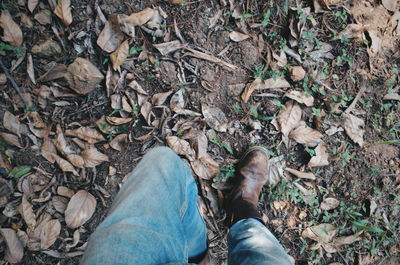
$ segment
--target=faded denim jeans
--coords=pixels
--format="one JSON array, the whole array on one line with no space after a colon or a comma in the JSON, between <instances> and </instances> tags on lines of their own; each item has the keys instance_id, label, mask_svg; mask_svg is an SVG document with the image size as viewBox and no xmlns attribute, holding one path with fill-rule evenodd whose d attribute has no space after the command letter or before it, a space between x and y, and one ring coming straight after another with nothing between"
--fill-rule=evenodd
<instances>
[{"instance_id":1,"label":"faded denim jeans","mask_svg":"<svg viewBox=\"0 0 400 265\"><path fill-rule=\"evenodd\" d=\"M207 244L206 225L198 210L197 201L198 193L195 181L190 171L182 160L170 149L166 147L158 147L148 152L124 183L113 204L108 215L91 236L81 263L83 265L121 265L188 264L190 258L200 255L207 250ZM262 223L255 219L245 219L234 224L230 230L228 237L229 255L227 264L265 264L278 265L292 264L284 250L277 240Z\"/></svg>"}]
</instances>

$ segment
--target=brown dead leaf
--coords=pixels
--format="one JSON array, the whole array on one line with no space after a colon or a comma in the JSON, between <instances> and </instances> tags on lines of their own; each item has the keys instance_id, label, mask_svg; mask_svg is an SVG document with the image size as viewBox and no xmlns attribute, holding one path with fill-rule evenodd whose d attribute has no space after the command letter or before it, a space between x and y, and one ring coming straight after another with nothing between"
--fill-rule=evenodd
<instances>
[{"instance_id":1,"label":"brown dead leaf","mask_svg":"<svg viewBox=\"0 0 400 265\"><path fill-rule=\"evenodd\" d=\"M62 171L67 172L71 172L75 175L77 176L78 174L75 169L73 165L71 163L55 154L53 154L55 161L59 166Z\"/></svg>"},{"instance_id":2,"label":"brown dead leaf","mask_svg":"<svg viewBox=\"0 0 400 265\"><path fill-rule=\"evenodd\" d=\"M83 140L84 140L90 144L94 144L103 141L105 141L105 139L102 134L101 134L95 129L88 127L82 127L72 130L66 130L64 135L77 137Z\"/></svg>"},{"instance_id":3,"label":"brown dead leaf","mask_svg":"<svg viewBox=\"0 0 400 265\"><path fill-rule=\"evenodd\" d=\"M264 84L260 78L256 78L252 83L246 85L246 86L242 94L241 95L241 99L245 102L247 102L250 98L250 97L255 90L259 90Z\"/></svg>"},{"instance_id":4,"label":"brown dead leaf","mask_svg":"<svg viewBox=\"0 0 400 265\"><path fill-rule=\"evenodd\" d=\"M348 24L344 30L343 30L332 39L335 40L340 40L344 38L351 39L356 39L361 40L363 39L362 36L366 28L365 26L358 24Z\"/></svg>"},{"instance_id":5,"label":"brown dead leaf","mask_svg":"<svg viewBox=\"0 0 400 265\"><path fill-rule=\"evenodd\" d=\"M95 89L96 87L104 78L103 74L89 61L86 59L78 57L73 63L69 65L66 72L65 77L71 89L80 94L84 95L89 93Z\"/></svg>"},{"instance_id":6,"label":"brown dead leaf","mask_svg":"<svg viewBox=\"0 0 400 265\"><path fill-rule=\"evenodd\" d=\"M363 147L364 141L363 139L365 123L364 120L361 119L351 114L343 112L341 116L342 120L342 125L344 128L347 135L356 143L360 145L360 147Z\"/></svg>"},{"instance_id":7,"label":"brown dead leaf","mask_svg":"<svg viewBox=\"0 0 400 265\"><path fill-rule=\"evenodd\" d=\"M28 8L31 13L33 13L34 9L35 9L39 2L39 0L28 0Z\"/></svg>"},{"instance_id":8,"label":"brown dead leaf","mask_svg":"<svg viewBox=\"0 0 400 265\"><path fill-rule=\"evenodd\" d=\"M270 185L274 185L278 183L284 175L284 169L286 165L286 163L285 159L283 155L275 157L269 159L268 162L268 169L267 184Z\"/></svg>"},{"instance_id":9,"label":"brown dead leaf","mask_svg":"<svg viewBox=\"0 0 400 265\"><path fill-rule=\"evenodd\" d=\"M108 157L104 154L100 152L93 146L90 146L82 152L81 155L83 158L85 162L85 167L94 167L101 164L102 163L108 161Z\"/></svg>"},{"instance_id":10,"label":"brown dead leaf","mask_svg":"<svg viewBox=\"0 0 400 265\"><path fill-rule=\"evenodd\" d=\"M130 122L134 119L130 117L123 118L117 117L106 116L106 118L107 122L111 124L111 125L115 125L116 126L125 124Z\"/></svg>"},{"instance_id":11,"label":"brown dead leaf","mask_svg":"<svg viewBox=\"0 0 400 265\"><path fill-rule=\"evenodd\" d=\"M9 43L13 46L20 46L23 42L23 36L22 32L20 28L14 21L12 17L8 11L3 10L1 14L0 21L0 25L3 29L3 34L2 40Z\"/></svg>"},{"instance_id":12,"label":"brown dead leaf","mask_svg":"<svg viewBox=\"0 0 400 265\"><path fill-rule=\"evenodd\" d=\"M61 230L61 225L58 219L54 219L49 221L45 224L41 230L40 239L41 249L46 249L53 245L58 238L59 235Z\"/></svg>"},{"instance_id":13,"label":"brown dead leaf","mask_svg":"<svg viewBox=\"0 0 400 265\"><path fill-rule=\"evenodd\" d=\"M68 227L73 229L77 228L87 222L92 216L96 208L96 204L97 204L96 200L94 196L88 192L84 190L80 190L73 196L69 202L66 210L65 211L65 221Z\"/></svg>"},{"instance_id":14,"label":"brown dead leaf","mask_svg":"<svg viewBox=\"0 0 400 265\"><path fill-rule=\"evenodd\" d=\"M132 113L134 110L130 102L130 101L127 96L123 96L121 100L122 105L122 109L128 113Z\"/></svg>"},{"instance_id":15,"label":"brown dead leaf","mask_svg":"<svg viewBox=\"0 0 400 265\"><path fill-rule=\"evenodd\" d=\"M68 154L67 156L67 160L74 166L78 168L83 168L85 166L85 162L81 156L76 154Z\"/></svg>"},{"instance_id":16,"label":"brown dead leaf","mask_svg":"<svg viewBox=\"0 0 400 265\"><path fill-rule=\"evenodd\" d=\"M325 198L321 203L320 207L322 211L323 210L330 210L334 209L338 207L340 203L340 201L334 198Z\"/></svg>"},{"instance_id":17,"label":"brown dead leaf","mask_svg":"<svg viewBox=\"0 0 400 265\"><path fill-rule=\"evenodd\" d=\"M310 227L309 227L302 232L302 237L311 239L319 243L330 243L336 235L338 233L338 229L334 226L330 224L326 223L321 224L317 225Z\"/></svg>"},{"instance_id":18,"label":"brown dead leaf","mask_svg":"<svg viewBox=\"0 0 400 265\"><path fill-rule=\"evenodd\" d=\"M113 15L111 15L109 19L106 23L97 40L97 44L100 48L109 53L114 52L120 45L123 40L124 40L125 36L121 29L119 25L117 16Z\"/></svg>"},{"instance_id":19,"label":"brown dead leaf","mask_svg":"<svg viewBox=\"0 0 400 265\"><path fill-rule=\"evenodd\" d=\"M134 13L128 16L123 18L123 21L134 26L140 26L146 23L155 15L156 12L157 11L151 8L147 8L137 13Z\"/></svg>"},{"instance_id":20,"label":"brown dead leaf","mask_svg":"<svg viewBox=\"0 0 400 265\"><path fill-rule=\"evenodd\" d=\"M52 20L51 13L48 13L48 10L43 10L39 12L33 17L42 25L48 25L52 23Z\"/></svg>"},{"instance_id":21,"label":"brown dead leaf","mask_svg":"<svg viewBox=\"0 0 400 265\"><path fill-rule=\"evenodd\" d=\"M4 128L15 134L19 136L21 136L21 134L26 134L26 129L20 122L18 118L11 113L7 111L4 114L3 120L3 124Z\"/></svg>"},{"instance_id":22,"label":"brown dead leaf","mask_svg":"<svg viewBox=\"0 0 400 265\"><path fill-rule=\"evenodd\" d=\"M233 32L230 32L229 36L231 40L235 42L239 42L247 39L251 37L247 35L236 31L231 31Z\"/></svg>"},{"instance_id":23,"label":"brown dead leaf","mask_svg":"<svg viewBox=\"0 0 400 265\"><path fill-rule=\"evenodd\" d=\"M125 22L124 18L128 17L127 16L123 14L118 14L117 17L118 24L120 28L121 31L130 37L133 38L135 37L135 26Z\"/></svg>"},{"instance_id":24,"label":"brown dead leaf","mask_svg":"<svg viewBox=\"0 0 400 265\"><path fill-rule=\"evenodd\" d=\"M62 154L66 156L66 155L75 153L75 152L72 147L67 141L66 138L65 138L60 125L58 124L56 128L56 133L57 133L56 137L55 142L54 141L57 150Z\"/></svg>"},{"instance_id":25,"label":"brown dead leaf","mask_svg":"<svg viewBox=\"0 0 400 265\"><path fill-rule=\"evenodd\" d=\"M290 132L289 137L299 143L309 147L314 147L321 143L323 135L318 131L307 126L304 121L301 121L295 129Z\"/></svg>"},{"instance_id":26,"label":"brown dead leaf","mask_svg":"<svg viewBox=\"0 0 400 265\"><path fill-rule=\"evenodd\" d=\"M400 2L397 0L382 0L382 5L388 10L392 12L398 11L400 9L399 4L400 6Z\"/></svg>"},{"instance_id":27,"label":"brown dead leaf","mask_svg":"<svg viewBox=\"0 0 400 265\"><path fill-rule=\"evenodd\" d=\"M69 26L71 24L73 20L71 10L71 1L69 0L58 0L58 2L54 12L61 20L66 26Z\"/></svg>"},{"instance_id":28,"label":"brown dead leaf","mask_svg":"<svg viewBox=\"0 0 400 265\"><path fill-rule=\"evenodd\" d=\"M201 157L196 160L191 162L191 164L192 168L196 175L203 179L211 179L215 176L220 172L218 163L209 155L206 153Z\"/></svg>"},{"instance_id":29,"label":"brown dead leaf","mask_svg":"<svg viewBox=\"0 0 400 265\"><path fill-rule=\"evenodd\" d=\"M127 145L128 141L128 135L126 134L121 134L117 136L109 143L112 148L118 151L122 151Z\"/></svg>"},{"instance_id":30,"label":"brown dead leaf","mask_svg":"<svg viewBox=\"0 0 400 265\"><path fill-rule=\"evenodd\" d=\"M18 209L18 210L26 224L30 227L35 227L36 225L36 217L33 211L32 205L29 203L26 197L27 196L22 196L22 201Z\"/></svg>"},{"instance_id":31,"label":"brown dead leaf","mask_svg":"<svg viewBox=\"0 0 400 265\"><path fill-rule=\"evenodd\" d=\"M32 55L30 54L28 54L27 57L27 71L28 75L31 80L33 84L36 84L36 82L34 70Z\"/></svg>"},{"instance_id":32,"label":"brown dead leaf","mask_svg":"<svg viewBox=\"0 0 400 265\"><path fill-rule=\"evenodd\" d=\"M278 119L277 119L280 130L283 135L287 137L292 130L297 127L301 119L302 111L299 105L292 100L290 100L285 104L285 108L280 111L278 115Z\"/></svg>"},{"instance_id":33,"label":"brown dead leaf","mask_svg":"<svg viewBox=\"0 0 400 265\"><path fill-rule=\"evenodd\" d=\"M337 248L344 245L348 245L353 243L362 239L361 235L362 235L364 231L360 231L355 234L348 236L343 236L335 238L334 242L334 246Z\"/></svg>"},{"instance_id":34,"label":"brown dead leaf","mask_svg":"<svg viewBox=\"0 0 400 265\"><path fill-rule=\"evenodd\" d=\"M290 91L285 93L284 97L285 96L296 101L301 104L305 104L306 106L310 107L314 105L314 99L311 95L307 95L304 91L300 91L292 90Z\"/></svg>"},{"instance_id":35,"label":"brown dead leaf","mask_svg":"<svg viewBox=\"0 0 400 265\"><path fill-rule=\"evenodd\" d=\"M274 89L285 88L289 88L290 86L290 84L286 79L279 77L275 78L271 78L264 81L264 89Z\"/></svg>"},{"instance_id":36,"label":"brown dead leaf","mask_svg":"<svg viewBox=\"0 0 400 265\"><path fill-rule=\"evenodd\" d=\"M40 150L42 156L48 160L49 162L54 163L55 161L53 154L56 154L56 148L52 140L48 138L45 138Z\"/></svg>"},{"instance_id":37,"label":"brown dead leaf","mask_svg":"<svg viewBox=\"0 0 400 265\"><path fill-rule=\"evenodd\" d=\"M190 161L194 161L195 159L195 153L188 142L179 138L180 137L172 136L167 136L166 138L167 144L170 148L174 150L177 154L187 157L188 160Z\"/></svg>"},{"instance_id":38,"label":"brown dead leaf","mask_svg":"<svg viewBox=\"0 0 400 265\"><path fill-rule=\"evenodd\" d=\"M153 45L161 54L165 56L166 55L177 50L182 48L184 46L177 40L176 40L168 42L159 44L153 44Z\"/></svg>"},{"instance_id":39,"label":"brown dead leaf","mask_svg":"<svg viewBox=\"0 0 400 265\"><path fill-rule=\"evenodd\" d=\"M4 229L0 229L0 232L6 244L5 257L4 255L5 260L6 260L11 263L17 263L21 261L23 257L24 253L23 246L22 242L18 239L16 232L12 229L6 228L2 228Z\"/></svg>"},{"instance_id":40,"label":"brown dead leaf","mask_svg":"<svg viewBox=\"0 0 400 265\"><path fill-rule=\"evenodd\" d=\"M219 132L226 132L227 130L228 124L228 120L222 110L216 107L211 107L206 104L202 104L202 113L207 124L213 129Z\"/></svg>"},{"instance_id":41,"label":"brown dead leaf","mask_svg":"<svg viewBox=\"0 0 400 265\"><path fill-rule=\"evenodd\" d=\"M113 69L116 70L123 64L128 57L129 53L129 40L125 40L125 41L121 43L117 49L111 54L110 53L110 57L113 67Z\"/></svg>"},{"instance_id":42,"label":"brown dead leaf","mask_svg":"<svg viewBox=\"0 0 400 265\"><path fill-rule=\"evenodd\" d=\"M56 211L60 212L60 213L64 214L65 211L68 203L68 199L64 197L60 196L52 196L52 204Z\"/></svg>"},{"instance_id":43,"label":"brown dead leaf","mask_svg":"<svg viewBox=\"0 0 400 265\"><path fill-rule=\"evenodd\" d=\"M386 100L391 100L400 101L400 95L397 93L388 93L390 94L386 94L383 99Z\"/></svg>"},{"instance_id":44,"label":"brown dead leaf","mask_svg":"<svg viewBox=\"0 0 400 265\"><path fill-rule=\"evenodd\" d=\"M294 66L289 68L290 76L291 79L296 82L299 81L303 80L306 74L305 70L300 66Z\"/></svg>"},{"instance_id":45,"label":"brown dead leaf","mask_svg":"<svg viewBox=\"0 0 400 265\"><path fill-rule=\"evenodd\" d=\"M316 147L315 151L316 155L311 158L308 164L309 167L312 167L325 166L329 165L329 155L326 148L325 144L321 143Z\"/></svg>"},{"instance_id":46,"label":"brown dead leaf","mask_svg":"<svg viewBox=\"0 0 400 265\"><path fill-rule=\"evenodd\" d=\"M154 95L153 94L152 100L152 104L155 106L159 106L164 104L166 100L173 92L171 89L170 91L162 93L158 93Z\"/></svg>"},{"instance_id":47,"label":"brown dead leaf","mask_svg":"<svg viewBox=\"0 0 400 265\"><path fill-rule=\"evenodd\" d=\"M15 146L19 148L22 148L22 146L20 142L18 137L12 134L0 132L0 135L7 144L10 144Z\"/></svg>"},{"instance_id":48,"label":"brown dead leaf","mask_svg":"<svg viewBox=\"0 0 400 265\"><path fill-rule=\"evenodd\" d=\"M299 178L306 179L315 180L316 178L314 174L310 172L304 172L289 168L285 168L285 172L286 171Z\"/></svg>"},{"instance_id":49,"label":"brown dead leaf","mask_svg":"<svg viewBox=\"0 0 400 265\"><path fill-rule=\"evenodd\" d=\"M74 191L64 186L59 186L57 189L57 194L65 197L71 198L75 193Z\"/></svg>"},{"instance_id":50,"label":"brown dead leaf","mask_svg":"<svg viewBox=\"0 0 400 265\"><path fill-rule=\"evenodd\" d=\"M148 91L147 93L137 81L134 80L132 81L127 85L131 88L137 92L144 95L148 95Z\"/></svg>"}]
</instances>

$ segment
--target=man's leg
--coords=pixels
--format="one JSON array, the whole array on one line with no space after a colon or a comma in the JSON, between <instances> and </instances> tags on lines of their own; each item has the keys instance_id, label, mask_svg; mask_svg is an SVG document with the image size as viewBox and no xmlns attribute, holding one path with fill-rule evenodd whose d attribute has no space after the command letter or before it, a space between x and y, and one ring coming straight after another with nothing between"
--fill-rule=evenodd
<instances>
[{"instance_id":1,"label":"man's leg","mask_svg":"<svg viewBox=\"0 0 400 265\"><path fill-rule=\"evenodd\" d=\"M170 263L186 263L189 258L196 256L206 251L206 226L198 210L197 201L197 189L196 184L189 170L182 160L170 149L165 147L158 147L147 153L135 169L128 177L117 196L106 219L102 222L90 238L87 249L81 263L83 265L100 265L105 264L120 265L136 264L140 265Z\"/></svg>"},{"instance_id":2,"label":"man's leg","mask_svg":"<svg viewBox=\"0 0 400 265\"><path fill-rule=\"evenodd\" d=\"M231 194L228 212L230 213L229 220L231 226L228 237L228 264L231 265L265 265L288 265L293 264L290 260L288 255L278 241L261 221L261 215L258 210L258 199L263 186L267 183L268 165L268 157L267 150L262 147L251 147L241 160L239 164L236 176L238 182Z\"/></svg>"}]
</instances>

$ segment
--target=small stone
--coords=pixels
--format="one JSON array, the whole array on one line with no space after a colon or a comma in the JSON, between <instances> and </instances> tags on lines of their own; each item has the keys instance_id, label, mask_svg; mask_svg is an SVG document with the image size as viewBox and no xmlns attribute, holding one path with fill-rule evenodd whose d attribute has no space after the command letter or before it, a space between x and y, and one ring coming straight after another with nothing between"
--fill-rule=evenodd
<instances>
[{"instance_id":1,"label":"small stone","mask_svg":"<svg viewBox=\"0 0 400 265\"><path fill-rule=\"evenodd\" d=\"M62 50L60 45L55 41L51 39L48 40L44 42L33 46L32 49L32 53L41 55L46 56L48 57L53 56L60 54L61 54Z\"/></svg>"},{"instance_id":2,"label":"small stone","mask_svg":"<svg viewBox=\"0 0 400 265\"><path fill-rule=\"evenodd\" d=\"M300 81L304 79L306 73L304 69L300 66L289 67L290 76L293 81Z\"/></svg>"}]
</instances>

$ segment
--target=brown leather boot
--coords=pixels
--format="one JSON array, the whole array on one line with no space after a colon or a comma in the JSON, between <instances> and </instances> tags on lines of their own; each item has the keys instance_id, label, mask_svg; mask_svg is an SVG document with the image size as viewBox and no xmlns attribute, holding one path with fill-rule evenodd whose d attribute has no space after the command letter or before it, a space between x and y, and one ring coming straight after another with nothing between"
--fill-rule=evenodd
<instances>
[{"instance_id":1,"label":"brown leather boot","mask_svg":"<svg viewBox=\"0 0 400 265\"><path fill-rule=\"evenodd\" d=\"M258 218L261 222L261 215L258 209L259 196L263 186L267 182L268 166L268 162L269 156L266 149L261 146L256 146L249 148L240 161L238 165L235 177L237 182L230 195L228 200L227 223L230 227L239 220L250 218Z\"/></svg>"}]
</instances>

